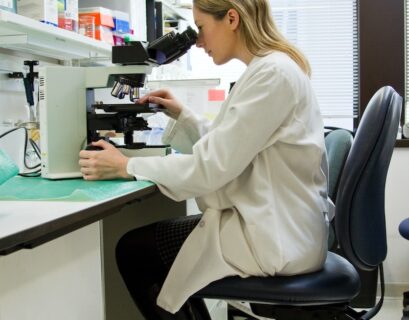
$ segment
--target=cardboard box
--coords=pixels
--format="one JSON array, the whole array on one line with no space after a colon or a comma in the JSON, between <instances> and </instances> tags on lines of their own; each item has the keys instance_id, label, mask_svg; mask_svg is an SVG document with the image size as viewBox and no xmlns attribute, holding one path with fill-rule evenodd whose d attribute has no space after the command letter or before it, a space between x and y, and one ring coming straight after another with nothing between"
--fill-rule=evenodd
<instances>
[{"instance_id":1,"label":"cardboard box","mask_svg":"<svg viewBox=\"0 0 409 320\"><path fill-rule=\"evenodd\" d=\"M57 0L17 0L17 10L18 14L43 22L47 24L51 24L57 26L58 26L58 13Z\"/></svg>"},{"instance_id":2,"label":"cardboard box","mask_svg":"<svg viewBox=\"0 0 409 320\"><path fill-rule=\"evenodd\" d=\"M78 29L78 33L91 38L95 39L95 22L94 24L95 17L93 16L80 16L79 18Z\"/></svg>"},{"instance_id":3,"label":"cardboard box","mask_svg":"<svg viewBox=\"0 0 409 320\"><path fill-rule=\"evenodd\" d=\"M95 38L111 45L114 45L114 41L112 29L109 27L104 26L102 25L98 25L100 26L95 26Z\"/></svg>"},{"instance_id":4,"label":"cardboard box","mask_svg":"<svg viewBox=\"0 0 409 320\"><path fill-rule=\"evenodd\" d=\"M106 8L102 7L91 7L89 8L79 8L79 16L84 16L82 15L90 16L90 15L95 17L95 26L103 26L108 27L112 29L114 26L113 14L112 11Z\"/></svg>"},{"instance_id":5,"label":"cardboard box","mask_svg":"<svg viewBox=\"0 0 409 320\"><path fill-rule=\"evenodd\" d=\"M78 32L78 0L58 0L58 26L61 28L72 31L77 32Z\"/></svg>"},{"instance_id":6,"label":"cardboard box","mask_svg":"<svg viewBox=\"0 0 409 320\"><path fill-rule=\"evenodd\" d=\"M123 34L119 34L114 32L113 35L114 45L116 46L125 45L125 42Z\"/></svg>"}]
</instances>

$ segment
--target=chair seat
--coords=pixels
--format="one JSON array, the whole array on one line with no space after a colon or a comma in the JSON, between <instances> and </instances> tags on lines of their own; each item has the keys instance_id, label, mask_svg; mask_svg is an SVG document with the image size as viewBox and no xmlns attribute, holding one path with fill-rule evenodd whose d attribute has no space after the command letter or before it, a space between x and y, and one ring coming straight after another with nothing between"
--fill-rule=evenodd
<instances>
[{"instance_id":1,"label":"chair seat","mask_svg":"<svg viewBox=\"0 0 409 320\"><path fill-rule=\"evenodd\" d=\"M405 239L409 240L409 218L407 218L400 223L399 227L399 231L402 237L407 238Z\"/></svg>"},{"instance_id":2,"label":"chair seat","mask_svg":"<svg viewBox=\"0 0 409 320\"><path fill-rule=\"evenodd\" d=\"M343 303L351 301L359 292L360 286L360 281L359 276L355 269L346 259L332 252L328 252L326 261L322 270L308 274L292 276L256 277L241 278L237 276L233 277L228 277L214 282L197 292L194 297L267 303L278 305L285 305L287 304L304 306Z\"/></svg>"}]
</instances>

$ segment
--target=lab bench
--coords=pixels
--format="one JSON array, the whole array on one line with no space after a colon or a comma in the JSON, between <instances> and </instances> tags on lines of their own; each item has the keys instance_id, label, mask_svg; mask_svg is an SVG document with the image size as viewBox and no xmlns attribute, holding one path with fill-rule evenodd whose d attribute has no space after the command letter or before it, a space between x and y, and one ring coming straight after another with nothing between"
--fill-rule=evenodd
<instances>
[{"instance_id":1,"label":"lab bench","mask_svg":"<svg viewBox=\"0 0 409 320\"><path fill-rule=\"evenodd\" d=\"M186 204L182 202L175 202L162 195L153 183L144 181L124 182L127 187L122 189L114 184L113 193L107 192L107 198L93 197L105 182L92 182L88 190L86 181L79 181L83 193L74 192L64 197L49 199L32 199L28 196L13 200L5 200L16 191L10 188L8 192L0 189L0 256L0 319L36 320L59 319L102 319L143 319L131 300L115 264L115 246L120 237L131 229L161 220L186 214ZM38 181L42 178L27 178L27 183L37 184L37 192L39 183L46 190L53 191L53 184L61 186L72 184L73 180L47 181ZM83 196L89 191L89 198Z\"/></svg>"}]
</instances>

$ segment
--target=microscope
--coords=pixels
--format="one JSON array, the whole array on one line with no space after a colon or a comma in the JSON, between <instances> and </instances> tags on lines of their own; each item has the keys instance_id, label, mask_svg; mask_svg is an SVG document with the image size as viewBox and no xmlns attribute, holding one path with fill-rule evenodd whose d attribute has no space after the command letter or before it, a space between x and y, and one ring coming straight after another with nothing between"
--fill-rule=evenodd
<instances>
[{"instance_id":1,"label":"microscope","mask_svg":"<svg viewBox=\"0 0 409 320\"><path fill-rule=\"evenodd\" d=\"M142 142L133 142L133 135L134 131L139 131L150 130L147 122L144 117L138 116L138 114L151 113L155 113L163 110L163 107L152 104L135 104L140 95L140 90L145 84L146 73L137 73L133 74L124 74L116 75L112 90L111 95L119 99L123 99L129 96L130 104L103 104L99 103L93 104L87 110L87 115L88 143L102 139L98 130L113 130L118 133L123 133L124 137L124 145L119 146L125 154L131 157L142 153L140 152L129 152L129 150L148 148L153 148L156 146L149 146ZM125 46L114 46L112 49L112 62L116 64L129 66L138 65L150 65L157 66L170 63L185 54L190 47L196 43L197 35L193 29L189 27L183 33L178 34L171 32L150 43L138 41L127 42ZM96 111L103 110L102 114Z\"/></svg>"},{"instance_id":2,"label":"microscope","mask_svg":"<svg viewBox=\"0 0 409 320\"><path fill-rule=\"evenodd\" d=\"M112 65L108 66L82 67L48 66L39 68L39 100L40 122L41 159L42 165L41 172L42 178L53 179L61 179L82 177L78 163L78 153L93 141L103 138L100 131L113 131L124 134L123 144L112 143L128 156L160 155L157 147L147 145L143 142L134 142L134 131L150 130L147 122L141 114L160 112L164 107L148 103L144 104L135 103L139 98L140 91L145 85L146 75L150 73L153 67L170 63L183 55L196 43L197 35L191 27L181 33L171 32L151 42L137 41L131 41L122 46L112 46ZM112 88L111 95L121 100L129 97L129 103L104 104L96 99L96 90L102 88Z\"/></svg>"}]
</instances>

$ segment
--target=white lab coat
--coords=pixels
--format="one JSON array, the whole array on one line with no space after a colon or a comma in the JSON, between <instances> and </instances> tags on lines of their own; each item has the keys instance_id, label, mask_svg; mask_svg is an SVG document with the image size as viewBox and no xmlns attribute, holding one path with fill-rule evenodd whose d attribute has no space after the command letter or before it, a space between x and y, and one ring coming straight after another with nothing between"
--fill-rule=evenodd
<instances>
[{"instance_id":1,"label":"white lab coat","mask_svg":"<svg viewBox=\"0 0 409 320\"><path fill-rule=\"evenodd\" d=\"M157 300L159 306L173 313L179 309L189 296L213 281L229 275L249 276L289 275L314 271L321 268L326 258L327 226L324 212L328 212L326 172L321 169L322 160L326 161L322 118L309 79L286 54L276 52L264 57L257 57L253 59L226 99L217 118L211 123L194 115L189 109L184 109L176 122L171 119L163 139L185 154L174 154L164 157L134 158L128 162L128 173L151 180L157 184L162 193L177 201L195 197L203 216L200 222L184 243L167 277Z\"/></svg>"}]
</instances>

